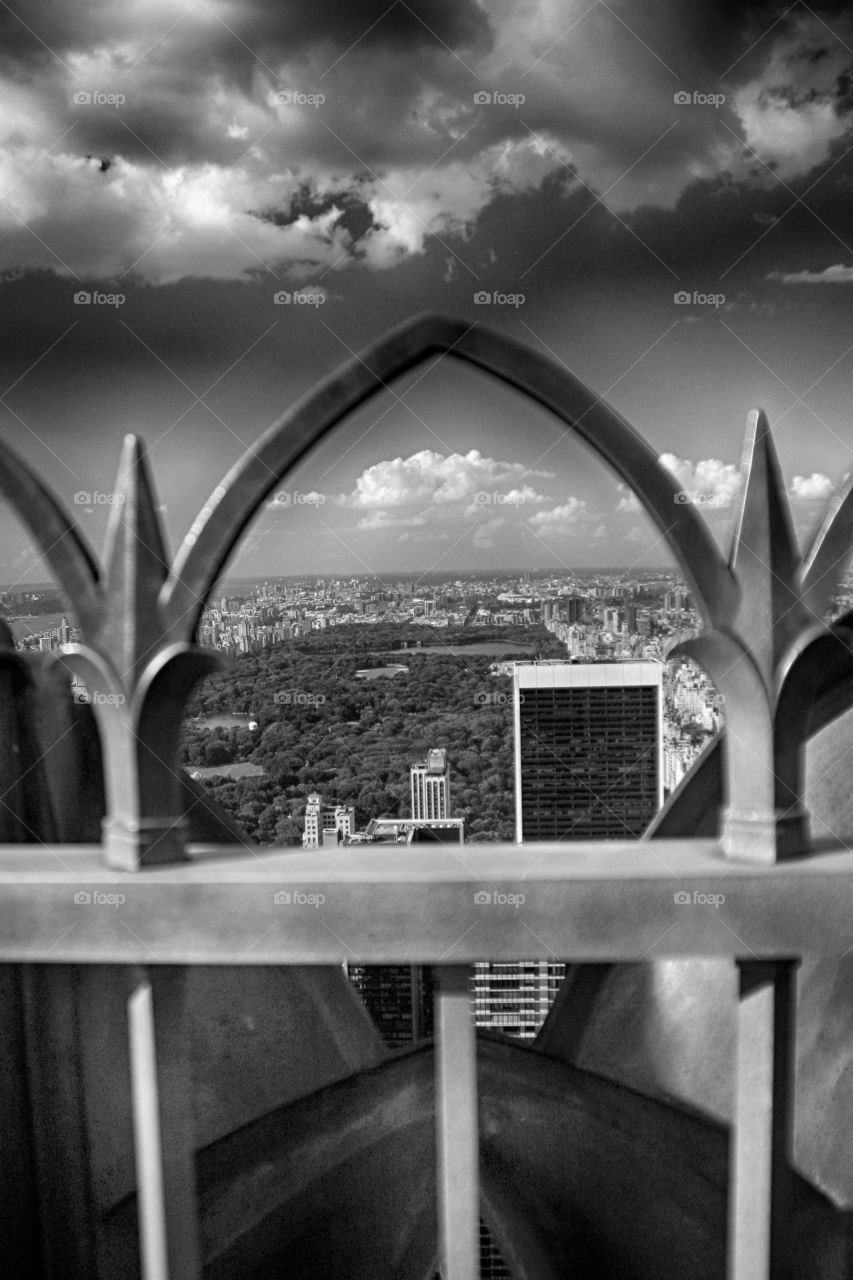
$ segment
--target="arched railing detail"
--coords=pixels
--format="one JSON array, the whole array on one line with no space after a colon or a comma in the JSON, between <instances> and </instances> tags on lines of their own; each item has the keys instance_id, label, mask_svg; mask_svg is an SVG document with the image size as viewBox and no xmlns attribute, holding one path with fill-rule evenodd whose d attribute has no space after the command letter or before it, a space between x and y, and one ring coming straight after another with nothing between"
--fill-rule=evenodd
<instances>
[{"instance_id":1,"label":"arched railing detail","mask_svg":"<svg viewBox=\"0 0 853 1280\"><path fill-rule=\"evenodd\" d=\"M678 485L649 445L626 420L552 358L502 334L450 318L428 314L407 321L352 358L284 413L225 476L200 512L177 555L163 597L174 627L194 626L206 596L251 519L279 481L344 418L396 378L434 354L448 354L484 370L544 406L594 450L636 494L674 551L689 581L701 613L712 622L733 609L738 589L704 521L692 506L677 501Z\"/></svg>"},{"instance_id":2,"label":"arched railing detail","mask_svg":"<svg viewBox=\"0 0 853 1280\"><path fill-rule=\"evenodd\" d=\"M0 440L0 490L42 550L43 556L74 605L81 626L91 629L97 626L104 602L98 563L88 544L57 498L53 495L28 465L4 442Z\"/></svg>"},{"instance_id":3,"label":"arched railing detail","mask_svg":"<svg viewBox=\"0 0 853 1280\"><path fill-rule=\"evenodd\" d=\"M802 743L808 731L810 696L820 690L828 629L821 618L853 535L853 481L835 497L805 559L799 556L785 489L766 417L760 410L749 415L743 467L746 479L729 563L724 560L706 523L693 505L680 501L677 483L642 436L626 420L552 358L504 335L451 318L429 314L408 320L344 364L283 414L216 486L171 563L142 443L130 435L124 445L102 570L62 505L12 451L0 445L0 487L37 540L78 615L83 644L65 649L67 660L92 685L103 743L109 807L104 826L107 861L124 869L183 856L177 741L181 716L193 684L216 665L219 656L192 643L204 602L243 533L275 486L342 419L414 366L435 354L449 354L489 373L548 409L595 452L631 488L666 540L690 584L706 629L682 648L707 669L726 701L727 738L723 845L728 856L769 862L807 849L807 817L802 807ZM832 678L840 689L853 671L853 652L835 640ZM793 674L803 688L794 696L787 687Z\"/></svg>"},{"instance_id":4,"label":"arched railing detail","mask_svg":"<svg viewBox=\"0 0 853 1280\"><path fill-rule=\"evenodd\" d=\"M829 607L834 588L853 548L853 474L851 474L830 501L803 561L802 568L803 599L808 608L819 617L823 617Z\"/></svg>"}]
</instances>

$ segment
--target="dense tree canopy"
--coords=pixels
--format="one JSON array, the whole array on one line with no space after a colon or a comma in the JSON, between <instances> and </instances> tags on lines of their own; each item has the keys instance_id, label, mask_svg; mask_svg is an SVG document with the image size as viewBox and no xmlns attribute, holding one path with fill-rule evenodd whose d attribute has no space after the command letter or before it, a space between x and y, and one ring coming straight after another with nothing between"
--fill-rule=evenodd
<instances>
[{"instance_id":1,"label":"dense tree canopy","mask_svg":"<svg viewBox=\"0 0 853 1280\"><path fill-rule=\"evenodd\" d=\"M355 805L357 826L364 826L374 816L410 816L409 765L433 746L447 747L450 768L452 816L466 818L466 838L478 841L513 839L514 829L511 679L490 674L490 665L508 653L394 652L408 641L457 646L486 641L511 641L532 646L523 656L566 656L563 647L541 626L463 629L434 632L406 624L336 626L233 661L229 669L202 682L191 702L184 731L182 762L189 766L215 766L247 761L264 767L265 777L210 780L208 785L219 802L263 845L298 841L308 792L318 790L327 801ZM223 713L249 714L257 726L212 727L195 719ZM356 680L355 671L395 663L406 663L408 673Z\"/></svg>"}]
</instances>

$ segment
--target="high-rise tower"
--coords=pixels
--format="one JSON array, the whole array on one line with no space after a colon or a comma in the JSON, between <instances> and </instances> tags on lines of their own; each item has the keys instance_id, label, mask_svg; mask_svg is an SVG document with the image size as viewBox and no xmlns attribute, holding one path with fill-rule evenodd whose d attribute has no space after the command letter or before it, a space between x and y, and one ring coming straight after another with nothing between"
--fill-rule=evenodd
<instances>
[{"instance_id":1,"label":"high-rise tower","mask_svg":"<svg viewBox=\"0 0 853 1280\"><path fill-rule=\"evenodd\" d=\"M429 750L425 761L412 764L410 772L411 788L411 816L416 819L443 819L449 817L450 806L449 772L446 749L442 748L434 748Z\"/></svg>"},{"instance_id":2,"label":"high-rise tower","mask_svg":"<svg viewBox=\"0 0 853 1280\"><path fill-rule=\"evenodd\" d=\"M514 673L516 832L519 843L531 840L590 840L638 838L662 804L662 665L652 662L600 663L547 663L517 663Z\"/></svg>"}]
</instances>

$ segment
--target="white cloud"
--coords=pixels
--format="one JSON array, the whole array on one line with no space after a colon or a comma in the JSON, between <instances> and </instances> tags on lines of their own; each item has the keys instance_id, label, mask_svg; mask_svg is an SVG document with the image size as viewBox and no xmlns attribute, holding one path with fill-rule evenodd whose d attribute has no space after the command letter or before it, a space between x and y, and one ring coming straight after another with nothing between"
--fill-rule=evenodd
<instances>
[{"instance_id":1,"label":"white cloud","mask_svg":"<svg viewBox=\"0 0 853 1280\"><path fill-rule=\"evenodd\" d=\"M590 514L586 501L572 496L564 503L548 511L541 511L530 517L527 522L537 536L544 537L575 537L589 524Z\"/></svg>"},{"instance_id":2,"label":"white cloud","mask_svg":"<svg viewBox=\"0 0 853 1280\"><path fill-rule=\"evenodd\" d=\"M785 95L779 91L765 90L758 84L736 94L734 107L740 115L749 148L783 180L790 180L809 172L828 156L832 144L847 133L848 124L835 111L833 101L813 102L792 106Z\"/></svg>"},{"instance_id":3,"label":"white cloud","mask_svg":"<svg viewBox=\"0 0 853 1280\"><path fill-rule=\"evenodd\" d=\"M473 501L466 506L464 514L470 516L482 514L484 507L511 508L517 509L528 506L541 504L548 499L529 485L523 485L504 491L497 489L493 491L481 490L475 493Z\"/></svg>"},{"instance_id":4,"label":"white cloud","mask_svg":"<svg viewBox=\"0 0 853 1280\"><path fill-rule=\"evenodd\" d=\"M378 182L359 186L359 196L368 203L376 226L359 241L355 255L372 268L387 268L409 256L423 253L430 235L456 236L466 239L472 235L479 215L498 195L516 194L534 190L551 174L565 168L559 157L536 138L508 141L489 148L467 161L453 161L425 172L418 168L392 170Z\"/></svg>"},{"instance_id":5,"label":"white cloud","mask_svg":"<svg viewBox=\"0 0 853 1280\"><path fill-rule=\"evenodd\" d=\"M231 169L213 164L185 165L170 171L118 156L104 175L86 158L64 154L45 156L39 148L22 147L0 153L0 187L7 191L0 209L0 269L23 267L51 269L62 275L91 279L111 279L130 271L157 283L171 283L188 276L229 279L289 261L331 267L345 251L351 237L336 223L341 211L334 207L315 217L302 216L286 227L252 215L250 208L288 206L296 191L296 179L279 173L260 177L244 166Z\"/></svg>"},{"instance_id":6,"label":"white cloud","mask_svg":"<svg viewBox=\"0 0 853 1280\"><path fill-rule=\"evenodd\" d=\"M620 495L616 508L616 513L638 513L643 509L642 505L634 492L625 484L621 482L617 482L617 490Z\"/></svg>"},{"instance_id":7,"label":"white cloud","mask_svg":"<svg viewBox=\"0 0 853 1280\"><path fill-rule=\"evenodd\" d=\"M813 13L800 16L771 43L769 54L758 75L733 93L732 104L744 130L746 144L773 173L785 181L804 175L826 160L834 143L848 132L851 122L836 110L839 77L850 67L849 48L840 36L830 34L826 25ZM742 158L744 167L755 166L755 157L748 154ZM767 172L766 177L776 185L776 180Z\"/></svg>"},{"instance_id":8,"label":"white cloud","mask_svg":"<svg viewBox=\"0 0 853 1280\"><path fill-rule=\"evenodd\" d=\"M522 464L488 458L474 448L465 454L455 453L446 455L431 449L423 449L409 456L380 461L365 469L357 479L354 490L338 499L341 504L359 509L382 510L426 503L439 506L467 503L466 514L482 513L482 507L494 502L496 493L506 500L513 494L516 504L545 500L532 487L524 483L525 477L552 478L555 473L531 470ZM471 501L478 495L488 495L489 501Z\"/></svg>"},{"instance_id":9,"label":"white cloud","mask_svg":"<svg viewBox=\"0 0 853 1280\"><path fill-rule=\"evenodd\" d=\"M841 264L837 264L816 272L805 270L794 273L785 273L773 272L768 275L768 279L779 280L784 284L801 284L805 283L828 284L853 284L853 266L845 266Z\"/></svg>"},{"instance_id":10,"label":"white cloud","mask_svg":"<svg viewBox=\"0 0 853 1280\"><path fill-rule=\"evenodd\" d=\"M410 516L394 515L385 510L376 510L360 518L355 526L358 530L371 532L384 531L396 528L412 528L424 526L428 521L428 516L426 512L421 512Z\"/></svg>"},{"instance_id":11,"label":"white cloud","mask_svg":"<svg viewBox=\"0 0 853 1280\"><path fill-rule=\"evenodd\" d=\"M679 483L682 491L688 493L693 501L705 504L710 508L727 507L738 497L743 485L743 474L737 466L725 463L718 459L707 459L696 462L681 458L671 452L664 452L659 459L660 463L669 470Z\"/></svg>"},{"instance_id":12,"label":"white cloud","mask_svg":"<svg viewBox=\"0 0 853 1280\"><path fill-rule=\"evenodd\" d=\"M743 475L739 468L716 459L707 459L695 462L680 458L672 453L660 454L660 461L674 476L680 484L682 491L690 495L691 500L711 510L728 507L738 498L743 486ZM827 499L834 490L833 482L824 473L814 472L810 475L794 475L787 492L793 500L806 502Z\"/></svg>"},{"instance_id":13,"label":"white cloud","mask_svg":"<svg viewBox=\"0 0 853 1280\"><path fill-rule=\"evenodd\" d=\"M814 472L809 476L795 475L792 480L789 489L789 495L793 500L804 501L826 500L833 492L834 486L829 477L822 473Z\"/></svg>"},{"instance_id":14,"label":"white cloud","mask_svg":"<svg viewBox=\"0 0 853 1280\"><path fill-rule=\"evenodd\" d=\"M518 505L543 502L547 500L545 496L538 492L528 485L524 485L520 488L514 488L510 490L503 496L504 502L510 505Z\"/></svg>"},{"instance_id":15,"label":"white cloud","mask_svg":"<svg viewBox=\"0 0 853 1280\"><path fill-rule=\"evenodd\" d=\"M495 546L495 533L506 525L506 520L501 517L495 517L478 525L472 540L474 546L479 549L488 549Z\"/></svg>"},{"instance_id":16,"label":"white cloud","mask_svg":"<svg viewBox=\"0 0 853 1280\"><path fill-rule=\"evenodd\" d=\"M188 276L238 280L253 272L292 267L298 277L322 267L340 269L356 260L369 268L386 269L407 258L424 252L431 235L468 237L485 207L499 195L533 190L562 163L535 139L517 140L490 147L468 161L449 161L432 169L395 167L367 179L363 173L331 173L323 163L310 164L307 175L280 163L281 133L275 149L256 143L232 165L211 154L216 148L199 146L200 158L169 166L152 157L128 154L128 135L124 135L106 173L81 154L56 147L49 155L31 128L0 148L0 188L6 193L0 211L0 270L36 268L85 279L109 279L130 272L155 284L170 284ZM317 201L333 196L343 202L313 216L302 215L282 226L264 215L274 210L286 215L306 183ZM370 210L375 225L353 247L353 237L339 224L347 201L356 200ZM220 132L242 143L249 128L232 119Z\"/></svg>"}]
</instances>

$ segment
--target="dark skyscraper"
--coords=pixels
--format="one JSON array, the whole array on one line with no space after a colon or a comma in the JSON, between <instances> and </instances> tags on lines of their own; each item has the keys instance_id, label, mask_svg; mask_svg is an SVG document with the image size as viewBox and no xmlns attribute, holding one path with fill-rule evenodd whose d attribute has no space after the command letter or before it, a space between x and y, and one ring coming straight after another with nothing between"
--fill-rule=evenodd
<instances>
[{"instance_id":1,"label":"dark skyscraper","mask_svg":"<svg viewBox=\"0 0 853 1280\"><path fill-rule=\"evenodd\" d=\"M433 978L431 969L415 965L397 965L369 966L349 965L347 969L348 976L361 997L384 1041L391 1049L413 1044L433 1036Z\"/></svg>"},{"instance_id":2,"label":"dark skyscraper","mask_svg":"<svg viewBox=\"0 0 853 1280\"><path fill-rule=\"evenodd\" d=\"M569 597L563 603L563 611L566 623L575 624L581 621L586 610L587 603L585 598L581 597Z\"/></svg>"},{"instance_id":3,"label":"dark skyscraper","mask_svg":"<svg viewBox=\"0 0 853 1280\"><path fill-rule=\"evenodd\" d=\"M639 837L662 803L662 666L656 663L549 663L516 665L514 679L516 802L517 841L627 839Z\"/></svg>"}]
</instances>

